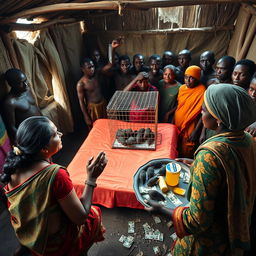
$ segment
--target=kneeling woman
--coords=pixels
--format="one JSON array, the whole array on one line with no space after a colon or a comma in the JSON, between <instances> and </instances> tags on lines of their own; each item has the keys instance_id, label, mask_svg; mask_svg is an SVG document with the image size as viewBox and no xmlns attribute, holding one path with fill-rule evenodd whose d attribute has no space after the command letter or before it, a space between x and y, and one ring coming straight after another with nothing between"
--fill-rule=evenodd
<instances>
[{"instance_id":1,"label":"kneeling woman","mask_svg":"<svg viewBox=\"0 0 256 256\"><path fill-rule=\"evenodd\" d=\"M101 213L98 207L91 206L93 191L96 186L96 181L98 177L102 172L107 164L107 159L102 151L95 160L92 157L88 162L86 167L87 171L87 179L85 188L81 200L77 196L66 168L50 162L51 157L62 148L61 138L62 134L58 132L56 127L48 118L41 116L37 116L28 118L20 124L17 133L17 144L7 157L4 167L4 172L0 179L6 183L5 189L8 200L11 217L11 222L17 237L22 246L29 249L33 255L59 256L64 255L72 256L85 255L94 242L103 240L104 229L101 223Z\"/></svg>"}]
</instances>

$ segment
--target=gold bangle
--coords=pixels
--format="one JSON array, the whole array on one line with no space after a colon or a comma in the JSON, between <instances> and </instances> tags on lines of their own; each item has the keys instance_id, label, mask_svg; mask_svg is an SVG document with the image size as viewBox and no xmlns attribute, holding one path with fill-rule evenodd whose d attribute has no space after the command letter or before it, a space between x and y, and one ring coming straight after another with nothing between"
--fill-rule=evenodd
<instances>
[{"instance_id":1,"label":"gold bangle","mask_svg":"<svg viewBox=\"0 0 256 256\"><path fill-rule=\"evenodd\" d=\"M86 185L94 187L98 187L97 186L96 182L90 181L91 180L86 180L85 183Z\"/></svg>"}]
</instances>

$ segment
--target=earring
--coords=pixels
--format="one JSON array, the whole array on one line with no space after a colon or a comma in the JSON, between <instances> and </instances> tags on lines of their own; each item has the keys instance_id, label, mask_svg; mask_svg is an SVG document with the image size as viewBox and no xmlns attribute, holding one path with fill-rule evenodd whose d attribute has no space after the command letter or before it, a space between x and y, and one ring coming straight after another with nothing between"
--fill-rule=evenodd
<instances>
[{"instance_id":1,"label":"earring","mask_svg":"<svg viewBox=\"0 0 256 256\"><path fill-rule=\"evenodd\" d=\"M218 128L221 124L221 121L217 120L217 122Z\"/></svg>"}]
</instances>

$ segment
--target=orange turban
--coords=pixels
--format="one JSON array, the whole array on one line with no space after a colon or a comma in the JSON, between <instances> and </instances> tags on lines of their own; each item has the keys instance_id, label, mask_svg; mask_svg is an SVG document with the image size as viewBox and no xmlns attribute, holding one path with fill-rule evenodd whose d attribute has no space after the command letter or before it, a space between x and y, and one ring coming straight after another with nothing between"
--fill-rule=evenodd
<instances>
[{"instance_id":1,"label":"orange turban","mask_svg":"<svg viewBox=\"0 0 256 256\"><path fill-rule=\"evenodd\" d=\"M195 65L191 65L193 66L190 66L186 69L185 74L186 75L192 76L194 78L198 80L200 80L201 74L201 68Z\"/></svg>"}]
</instances>

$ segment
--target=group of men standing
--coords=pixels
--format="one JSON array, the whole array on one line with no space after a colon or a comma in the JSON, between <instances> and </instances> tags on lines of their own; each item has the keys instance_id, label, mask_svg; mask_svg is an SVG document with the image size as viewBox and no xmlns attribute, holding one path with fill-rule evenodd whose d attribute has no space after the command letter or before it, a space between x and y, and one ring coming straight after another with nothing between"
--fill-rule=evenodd
<instances>
[{"instance_id":1,"label":"group of men standing","mask_svg":"<svg viewBox=\"0 0 256 256\"><path fill-rule=\"evenodd\" d=\"M143 54L135 54L131 63L130 59L126 54L115 59L117 55L116 50L122 43L122 37L112 41L112 62L100 65L96 62L90 59L82 60L81 67L83 74L77 85L77 89L80 106L83 113L86 124L91 128L94 121L99 118L106 118L106 113L107 97L102 92L107 85L112 94L115 90L132 91L144 91L159 90L160 94L160 104L164 97L166 97L164 88L173 86L178 84L187 86L178 88L176 98L176 107L172 111L173 115L168 120L176 124L181 132L179 149L182 157L193 157L194 149L207 138L212 135L211 131L208 131L203 128L200 116L203 99L203 94L207 87L215 83L231 83L240 86L249 91L250 84L255 70L255 63L247 59L236 62L234 58L230 56L223 56L217 62L214 69L215 59L215 55L213 51L205 51L200 56L200 66L191 66L192 57L191 52L187 49L181 50L177 56L172 51L165 51L162 57L155 54L150 57L146 67ZM164 81L165 71L166 66L174 70L174 82L169 83ZM256 134L254 126L247 130L255 135ZM107 78L100 83L99 75L103 75ZM204 89L195 97L199 87ZM164 116L166 113L159 113L159 116ZM180 112L181 106L186 107ZM185 93L181 98L182 92ZM93 110L90 106L93 105Z\"/></svg>"}]
</instances>

